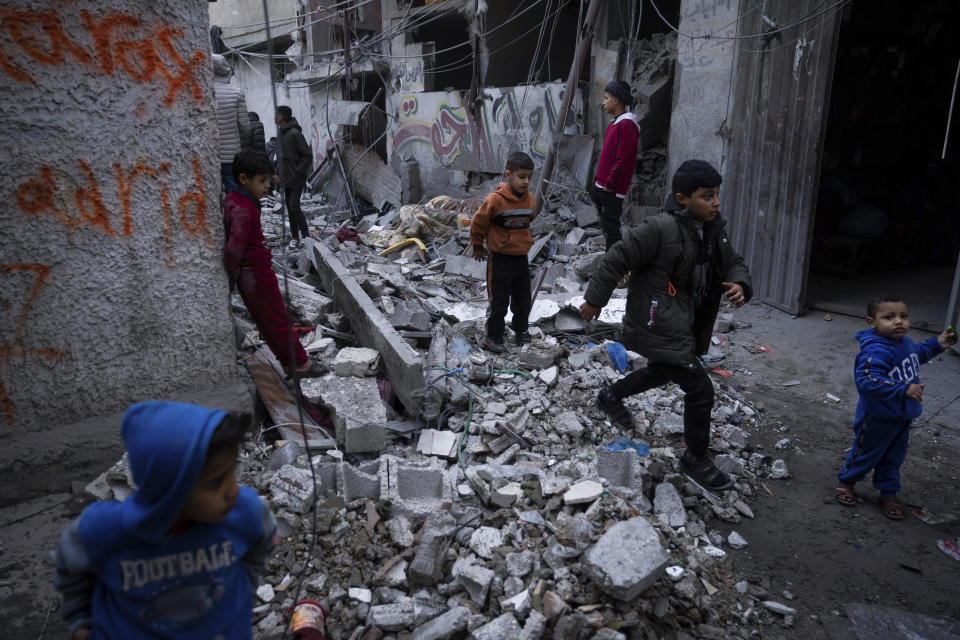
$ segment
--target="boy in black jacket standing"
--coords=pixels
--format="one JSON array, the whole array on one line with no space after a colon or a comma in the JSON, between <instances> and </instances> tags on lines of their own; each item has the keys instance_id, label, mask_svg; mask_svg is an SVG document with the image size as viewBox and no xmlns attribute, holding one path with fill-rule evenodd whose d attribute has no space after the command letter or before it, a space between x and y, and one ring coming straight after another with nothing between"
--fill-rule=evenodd
<instances>
[{"instance_id":1,"label":"boy in black jacket standing","mask_svg":"<svg viewBox=\"0 0 960 640\"><path fill-rule=\"evenodd\" d=\"M623 323L623 343L647 358L649 364L599 391L597 406L621 426L633 428L633 420L622 400L626 397L675 381L685 393L684 426L686 449L679 463L680 469L711 490L729 489L733 481L716 467L708 452L711 413L714 397L712 382L698 360L707 351L722 294L738 307L746 303L752 295L750 275L742 259L730 245L725 232L725 221L718 213L721 176L704 160L689 160L680 165L672 180L672 193L662 214L646 219L606 252L590 282L580 312L587 322L597 316L621 278L630 272L627 307Z\"/></svg>"}]
</instances>

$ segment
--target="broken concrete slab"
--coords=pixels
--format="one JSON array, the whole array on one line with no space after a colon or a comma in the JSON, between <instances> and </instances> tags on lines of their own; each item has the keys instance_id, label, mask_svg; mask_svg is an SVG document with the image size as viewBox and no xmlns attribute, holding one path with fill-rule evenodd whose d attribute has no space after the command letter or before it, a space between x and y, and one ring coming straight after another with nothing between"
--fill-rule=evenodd
<instances>
[{"instance_id":1,"label":"broken concrete slab","mask_svg":"<svg viewBox=\"0 0 960 640\"><path fill-rule=\"evenodd\" d=\"M505 613L473 631L470 636L473 640L521 640L523 630L512 613Z\"/></svg>"},{"instance_id":2,"label":"broken concrete slab","mask_svg":"<svg viewBox=\"0 0 960 640\"><path fill-rule=\"evenodd\" d=\"M583 568L603 591L617 599L627 601L632 600L654 583L670 561L670 556L662 544L659 534L644 517L638 516L615 524L583 555Z\"/></svg>"},{"instance_id":3,"label":"broken concrete slab","mask_svg":"<svg viewBox=\"0 0 960 640\"><path fill-rule=\"evenodd\" d=\"M398 329L408 329L418 331L430 331L433 325L431 317L419 304L407 301L401 301L396 304L391 320L394 327Z\"/></svg>"},{"instance_id":4,"label":"broken concrete slab","mask_svg":"<svg viewBox=\"0 0 960 640\"><path fill-rule=\"evenodd\" d=\"M312 474L309 470L289 465L283 465L273 477L270 484L270 500L276 506L286 508L297 513L307 513L313 505L316 489Z\"/></svg>"},{"instance_id":5,"label":"broken concrete slab","mask_svg":"<svg viewBox=\"0 0 960 640\"><path fill-rule=\"evenodd\" d=\"M581 436L585 429L576 412L570 411L559 414L553 419L552 424L553 428L558 432L573 438L577 438Z\"/></svg>"},{"instance_id":6,"label":"broken concrete slab","mask_svg":"<svg viewBox=\"0 0 960 640\"><path fill-rule=\"evenodd\" d=\"M426 429L421 432L417 447L417 451L425 455L436 456L451 459L456 457L456 452L457 434L450 431L440 431L433 429Z\"/></svg>"},{"instance_id":7,"label":"broken concrete slab","mask_svg":"<svg viewBox=\"0 0 960 640\"><path fill-rule=\"evenodd\" d=\"M414 629L409 640L447 640L466 630L471 611L465 606L457 606Z\"/></svg>"},{"instance_id":8,"label":"broken concrete slab","mask_svg":"<svg viewBox=\"0 0 960 640\"><path fill-rule=\"evenodd\" d=\"M340 309L349 317L351 329L363 346L377 350L382 358L387 377L394 392L410 413L416 413L419 402L419 393L425 386L422 357L394 329L352 275L327 246L307 238L305 242L315 268L326 291L330 293Z\"/></svg>"},{"instance_id":9,"label":"broken concrete slab","mask_svg":"<svg viewBox=\"0 0 960 640\"><path fill-rule=\"evenodd\" d=\"M386 412L380 397L377 381L373 378L342 377L328 376L321 378L305 379L300 382L302 393L306 399L326 407L335 426L335 438L346 453L379 452L384 448L386 436Z\"/></svg>"},{"instance_id":10,"label":"broken concrete slab","mask_svg":"<svg viewBox=\"0 0 960 640\"><path fill-rule=\"evenodd\" d=\"M476 280L486 280L487 274L487 263L484 261L477 261L468 256L448 256L445 260L445 274L461 276L472 278Z\"/></svg>"},{"instance_id":11,"label":"broken concrete slab","mask_svg":"<svg viewBox=\"0 0 960 640\"><path fill-rule=\"evenodd\" d=\"M599 223L599 214L594 206L583 205L576 210L577 227L584 227Z\"/></svg>"},{"instance_id":12,"label":"broken concrete slab","mask_svg":"<svg viewBox=\"0 0 960 640\"><path fill-rule=\"evenodd\" d=\"M495 527L481 526L472 533L469 543L469 547L479 556L486 559L491 559L496 549L503 545L503 539L501 531Z\"/></svg>"},{"instance_id":13,"label":"broken concrete slab","mask_svg":"<svg viewBox=\"0 0 960 640\"><path fill-rule=\"evenodd\" d=\"M457 583L464 587L472 600L481 606L485 604L491 583L495 575L493 571L482 566L477 565L464 558L458 558L452 567L451 572Z\"/></svg>"},{"instance_id":14,"label":"broken concrete slab","mask_svg":"<svg viewBox=\"0 0 960 640\"><path fill-rule=\"evenodd\" d=\"M603 491L603 487L599 482L587 480L575 484L568 489L563 495L564 504L569 505L573 505L590 503L599 498Z\"/></svg>"},{"instance_id":15,"label":"broken concrete slab","mask_svg":"<svg viewBox=\"0 0 960 640\"><path fill-rule=\"evenodd\" d=\"M380 364L380 354L374 349L365 348L345 347L338 352L334 361L334 372L339 376L348 376L363 377L375 375Z\"/></svg>"},{"instance_id":16,"label":"broken concrete slab","mask_svg":"<svg viewBox=\"0 0 960 640\"><path fill-rule=\"evenodd\" d=\"M683 502L675 486L667 481L656 486L654 500L654 511L662 523L674 528L682 526L686 523L687 517Z\"/></svg>"},{"instance_id":17,"label":"broken concrete slab","mask_svg":"<svg viewBox=\"0 0 960 640\"><path fill-rule=\"evenodd\" d=\"M453 323L467 322L484 318L486 315L486 307L464 301L446 307L440 310L444 318Z\"/></svg>"}]
</instances>

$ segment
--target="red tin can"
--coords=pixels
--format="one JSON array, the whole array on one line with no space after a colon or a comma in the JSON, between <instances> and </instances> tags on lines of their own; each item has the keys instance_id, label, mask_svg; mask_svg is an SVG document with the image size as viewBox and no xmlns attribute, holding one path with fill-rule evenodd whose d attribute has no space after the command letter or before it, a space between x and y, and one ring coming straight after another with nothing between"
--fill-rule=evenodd
<instances>
[{"instance_id":1,"label":"red tin can","mask_svg":"<svg viewBox=\"0 0 960 640\"><path fill-rule=\"evenodd\" d=\"M326 612L322 606L316 601L304 599L296 603L291 609L289 629L297 640L325 640L325 628Z\"/></svg>"}]
</instances>

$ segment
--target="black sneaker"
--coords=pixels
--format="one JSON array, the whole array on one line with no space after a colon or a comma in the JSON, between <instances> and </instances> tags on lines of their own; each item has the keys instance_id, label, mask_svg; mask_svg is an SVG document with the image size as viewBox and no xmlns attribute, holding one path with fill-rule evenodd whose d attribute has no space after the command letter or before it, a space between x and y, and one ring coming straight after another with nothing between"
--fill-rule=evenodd
<instances>
[{"instance_id":1,"label":"black sneaker","mask_svg":"<svg viewBox=\"0 0 960 640\"><path fill-rule=\"evenodd\" d=\"M502 338L496 338L488 336L483 339L481 345L483 348L498 354L505 352L505 347Z\"/></svg>"},{"instance_id":2,"label":"black sneaker","mask_svg":"<svg viewBox=\"0 0 960 640\"><path fill-rule=\"evenodd\" d=\"M516 334L515 338L517 346L520 346L531 343L531 337L528 331L523 331Z\"/></svg>"},{"instance_id":3,"label":"black sneaker","mask_svg":"<svg viewBox=\"0 0 960 640\"><path fill-rule=\"evenodd\" d=\"M679 470L693 478L699 484L712 491L721 491L729 489L734 486L734 481L717 467L712 458L707 454L698 460L692 461L688 460L688 455L686 451L681 457L678 464Z\"/></svg>"},{"instance_id":4,"label":"black sneaker","mask_svg":"<svg viewBox=\"0 0 960 640\"><path fill-rule=\"evenodd\" d=\"M609 387L605 387L598 393L597 400L597 405L600 410L609 415L615 424L627 428L633 429L635 426L632 416L622 401L612 394Z\"/></svg>"}]
</instances>

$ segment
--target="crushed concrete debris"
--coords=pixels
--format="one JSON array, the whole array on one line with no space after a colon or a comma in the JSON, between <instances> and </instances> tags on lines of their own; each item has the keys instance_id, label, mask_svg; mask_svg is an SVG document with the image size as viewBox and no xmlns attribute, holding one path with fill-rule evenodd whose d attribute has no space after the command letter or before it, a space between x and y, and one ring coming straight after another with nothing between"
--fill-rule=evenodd
<instances>
[{"instance_id":1,"label":"crushed concrete debris","mask_svg":"<svg viewBox=\"0 0 960 640\"><path fill-rule=\"evenodd\" d=\"M593 638L658 637L758 637L761 622L797 613L733 574L726 557L748 543L730 527L753 514L749 502L767 478L789 478L786 462L758 452L749 444L749 433L760 426L764 412L736 389L717 383L711 446L717 465L737 481L733 489L713 495L678 471L683 425L683 393L671 385L625 399L638 429L626 434L595 407L598 390L621 376L607 349L626 312L626 290L618 289L597 320L587 325L576 311L604 247L594 208L583 195L549 191L535 238L550 236L530 262L545 274L531 317L531 343L519 347L508 328L506 354L478 359L487 306L485 264L469 258L469 219L480 202L445 197L384 212L366 211L364 220L344 226L352 215L308 193L301 203L312 227L325 235L307 242L315 260L281 251L284 220L266 198L262 215L265 237L293 282L290 314L311 332L301 337L312 357L330 366L330 374L299 382L304 400L326 418L340 457L305 448L293 438L277 442L278 426L267 424L239 461L240 480L269 499L283 534L261 577L254 637L281 638L286 632L284 615L297 595L320 602L328 611L327 636L334 640L361 638ZM647 139L631 191L630 224L656 212L664 197L666 149ZM669 69L661 63L673 37L634 52L643 84L642 105L669 95ZM121 466L96 479L87 490L101 499L125 499L132 485ZM337 263L321 276L310 271L320 253ZM625 436L643 445L614 451L602 448ZM367 330L389 337L389 348L374 345ZM717 330L736 330L735 317L720 317ZM354 306L348 309L341 290L348 280ZM643 366L643 357L629 353L629 367ZM401 367L391 353L412 354Z\"/></svg>"}]
</instances>

